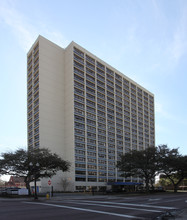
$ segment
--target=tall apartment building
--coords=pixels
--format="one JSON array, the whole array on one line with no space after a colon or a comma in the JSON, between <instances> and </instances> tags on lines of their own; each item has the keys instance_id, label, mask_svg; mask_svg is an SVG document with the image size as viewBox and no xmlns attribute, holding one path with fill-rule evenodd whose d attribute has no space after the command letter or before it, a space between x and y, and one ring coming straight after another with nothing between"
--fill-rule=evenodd
<instances>
[{"instance_id":1,"label":"tall apartment building","mask_svg":"<svg viewBox=\"0 0 187 220\"><path fill-rule=\"evenodd\" d=\"M125 179L121 177L115 166L120 155L125 153L132 149L142 150L155 144L154 107L154 95L147 90L100 59L74 42L72 42L64 49L53 43L41 36L39 36L29 51L27 57L27 73L28 121L28 148L46 147L71 162L71 170L69 173L59 174L52 179L52 183L57 190L61 188L60 177L67 178L69 183L69 190L77 190L86 189L91 186L98 187L106 186L108 182L117 182L138 181L135 179L129 178ZM46 180L41 180L42 187L48 184Z\"/></svg>"}]
</instances>

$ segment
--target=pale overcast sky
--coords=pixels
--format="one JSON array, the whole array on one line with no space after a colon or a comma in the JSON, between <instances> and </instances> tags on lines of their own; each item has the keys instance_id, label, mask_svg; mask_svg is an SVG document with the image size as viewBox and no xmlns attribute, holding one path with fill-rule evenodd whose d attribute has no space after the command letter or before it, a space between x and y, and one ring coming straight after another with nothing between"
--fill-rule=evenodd
<instances>
[{"instance_id":1,"label":"pale overcast sky","mask_svg":"<svg viewBox=\"0 0 187 220\"><path fill-rule=\"evenodd\" d=\"M65 48L72 40L79 44L150 91L155 95L156 145L163 144L168 144L169 148L179 147L181 154L187 154L187 97L187 8L187 0L67 0L0 0L0 60L1 68L0 73L1 77L0 82L0 98L1 102L0 113L0 153L22 147L27 148L26 97L26 56L27 52L39 34Z\"/></svg>"}]
</instances>

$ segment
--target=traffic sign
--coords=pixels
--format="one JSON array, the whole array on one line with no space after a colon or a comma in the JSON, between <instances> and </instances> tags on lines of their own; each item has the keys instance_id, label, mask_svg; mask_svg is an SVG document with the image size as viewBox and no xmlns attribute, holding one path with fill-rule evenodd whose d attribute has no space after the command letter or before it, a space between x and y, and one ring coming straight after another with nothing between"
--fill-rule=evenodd
<instances>
[{"instance_id":1,"label":"traffic sign","mask_svg":"<svg viewBox=\"0 0 187 220\"><path fill-rule=\"evenodd\" d=\"M51 184L51 180L48 180L48 184L50 187Z\"/></svg>"}]
</instances>

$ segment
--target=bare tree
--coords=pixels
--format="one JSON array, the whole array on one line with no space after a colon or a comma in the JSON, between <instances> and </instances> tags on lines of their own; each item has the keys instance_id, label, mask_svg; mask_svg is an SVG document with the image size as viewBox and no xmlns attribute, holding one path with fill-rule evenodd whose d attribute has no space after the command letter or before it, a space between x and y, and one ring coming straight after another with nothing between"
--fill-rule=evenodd
<instances>
[{"instance_id":1,"label":"bare tree","mask_svg":"<svg viewBox=\"0 0 187 220\"><path fill-rule=\"evenodd\" d=\"M69 185L70 185L70 180L69 182L68 178L62 177L60 181L60 185L62 186L64 192L65 191L66 191Z\"/></svg>"}]
</instances>

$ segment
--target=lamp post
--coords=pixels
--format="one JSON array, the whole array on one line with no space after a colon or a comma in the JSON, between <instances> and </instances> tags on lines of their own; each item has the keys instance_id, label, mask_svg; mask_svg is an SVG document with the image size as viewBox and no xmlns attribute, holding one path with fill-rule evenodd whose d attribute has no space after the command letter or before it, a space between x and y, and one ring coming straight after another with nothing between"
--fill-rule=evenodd
<instances>
[{"instance_id":1,"label":"lamp post","mask_svg":"<svg viewBox=\"0 0 187 220\"><path fill-rule=\"evenodd\" d=\"M38 199L37 192L37 186L36 182L37 178L37 174L39 170L39 166L40 166L38 162L37 162L34 166L32 162L30 162L29 165L32 171L33 171L34 179L34 189L35 187L34 199Z\"/></svg>"}]
</instances>

